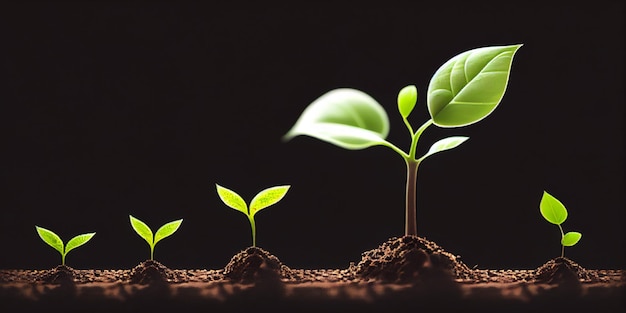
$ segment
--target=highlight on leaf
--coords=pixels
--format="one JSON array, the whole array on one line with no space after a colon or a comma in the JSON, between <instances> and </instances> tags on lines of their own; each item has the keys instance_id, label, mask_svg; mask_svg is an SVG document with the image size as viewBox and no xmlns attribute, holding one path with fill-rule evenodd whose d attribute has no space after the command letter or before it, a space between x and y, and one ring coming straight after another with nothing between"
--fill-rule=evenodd
<instances>
[{"instance_id":1,"label":"highlight on leaf","mask_svg":"<svg viewBox=\"0 0 626 313\"><path fill-rule=\"evenodd\" d=\"M60 253L62 260L61 264L65 266L66 255L72 250L83 245L89 241L96 233L95 232L78 235L70 239L67 243L67 245L65 245L60 237L55 233L47 229L42 227L36 226L36 230L40 238L47 244L52 247Z\"/></svg>"},{"instance_id":2,"label":"highlight on leaf","mask_svg":"<svg viewBox=\"0 0 626 313\"><path fill-rule=\"evenodd\" d=\"M256 246L256 223L254 217L259 211L277 203L285 196L291 185L285 185L272 187L262 190L253 198L248 209L248 206L241 196L234 191L216 184L215 185L219 198L228 206L245 214L248 218L250 224L252 235L252 247Z\"/></svg>"},{"instance_id":3,"label":"highlight on leaf","mask_svg":"<svg viewBox=\"0 0 626 313\"><path fill-rule=\"evenodd\" d=\"M150 248L150 259L153 260L154 258L154 250L157 243L161 240L165 238L170 236L178 230L182 223L183 219L176 220L171 222L169 222L160 227L154 235L152 231L148 225L142 221L136 218L131 215L129 215L130 222L131 226L136 233L147 242Z\"/></svg>"}]
</instances>

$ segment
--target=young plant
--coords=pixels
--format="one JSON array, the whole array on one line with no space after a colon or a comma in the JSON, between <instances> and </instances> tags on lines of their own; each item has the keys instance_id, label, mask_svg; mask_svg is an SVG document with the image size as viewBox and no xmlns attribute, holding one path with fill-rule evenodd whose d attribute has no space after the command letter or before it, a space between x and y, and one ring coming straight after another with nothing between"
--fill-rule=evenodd
<instances>
[{"instance_id":1,"label":"young plant","mask_svg":"<svg viewBox=\"0 0 626 313\"><path fill-rule=\"evenodd\" d=\"M157 243L161 240L171 235L178 230L183 220L183 219L176 220L165 224L158 229L154 236L152 230L145 223L129 214L129 216L131 225L137 234L141 237L149 244L150 248L150 260L153 260L154 252L154 248Z\"/></svg>"},{"instance_id":2,"label":"young plant","mask_svg":"<svg viewBox=\"0 0 626 313\"><path fill-rule=\"evenodd\" d=\"M516 45L483 47L464 52L450 59L439 68L431 78L427 93L427 105L430 118L415 131L408 118L415 106L417 99L417 89L413 84L400 89L397 99L398 109L408 130L411 140L409 151L405 152L386 140L389 130L389 122L387 114L381 105L369 95L356 89L342 88L332 90L319 97L305 109L295 124L282 139L289 140L300 135L310 136L350 150L358 150L378 145L386 146L400 155L405 161L407 169L405 235L417 235L416 206L416 181L418 168L422 161L433 154L456 147L468 139L468 137L456 136L445 138L435 142L425 154L420 157L416 156L418 140L427 127L434 125L445 128L463 127L478 122L490 114L497 106L503 97L508 81L514 53L523 45Z\"/></svg>"},{"instance_id":3,"label":"young plant","mask_svg":"<svg viewBox=\"0 0 626 313\"><path fill-rule=\"evenodd\" d=\"M249 208L240 195L233 191L216 184L217 193L222 201L228 206L245 214L248 218L251 227L252 235L252 246L256 248L256 226L254 217L259 211L268 207L280 201L285 195L289 189L290 185L277 186L268 188L261 191L251 200Z\"/></svg>"},{"instance_id":4,"label":"young plant","mask_svg":"<svg viewBox=\"0 0 626 313\"><path fill-rule=\"evenodd\" d=\"M78 235L69 240L65 246L63 242L58 235L51 231L42 227L36 226L36 230L41 239L60 253L62 258L62 265L65 265L65 259L67 254L72 250L87 243L96 233L95 232Z\"/></svg>"},{"instance_id":5,"label":"young plant","mask_svg":"<svg viewBox=\"0 0 626 313\"><path fill-rule=\"evenodd\" d=\"M540 213L547 221L558 226L561 234L561 243L562 247L561 252L561 257L564 257L564 246L573 246L578 243L582 236L581 232L570 232L564 233L561 224L567 219L568 213L564 205L557 199L545 191L544 190L540 203Z\"/></svg>"}]
</instances>

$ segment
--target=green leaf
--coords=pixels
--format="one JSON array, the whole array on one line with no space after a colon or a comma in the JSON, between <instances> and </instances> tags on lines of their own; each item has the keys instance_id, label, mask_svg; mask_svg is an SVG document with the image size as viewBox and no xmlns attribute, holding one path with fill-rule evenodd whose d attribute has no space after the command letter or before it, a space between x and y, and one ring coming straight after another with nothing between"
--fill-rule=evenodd
<instances>
[{"instance_id":1,"label":"green leaf","mask_svg":"<svg viewBox=\"0 0 626 313\"><path fill-rule=\"evenodd\" d=\"M247 205L241 196L240 196L235 192L231 190L216 184L217 192L220 198L226 205L247 215L248 215Z\"/></svg>"},{"instance_id":2,"label":"green leaf","mask_svg":"<svg viewBox=\"0 0 626 313\"><path fill-rule=\"evenodd\" d=\"M516 52L522 45L518 45L483 47L464 52L452 58L441 66L434 74L429 84L427 98L429 112L435 125L442 127L458 127L473 124L483 119L495 109L503 97L508 83L513 57Z\"/></svg>"},{"instance_id":3,"label":"green leaf","mask_svg":"<svg viewBox=\"0 0 626 313\"><path fill-rule=\"evenodd\" d=\"M572 246L578 243L582 236L582 234L578 232L569 232L565 234L562 239L561 242L563 246Z\"/></svg>"},{"instance_id":4,"label":"green leaf","mask_svg":"<svg viewBox=\"0 0 626 313\"><path fill-rule=\"evenodd\" d=\"M64 254L64 245L61 239L58 235L51 231L47 229L40 227L36 226L36 230L42 240L49 245L58 251L62 254Z\"/></svg>"},{"instance_id":5,"label":"green leaf","mask_svg":"<svg viewBox=\"0 0 626 313\"><path fill-rule=\"evenodd\" d=\"M171 235L178 230L183 220L184 219L178 219L180 220L173 221L165 224L158 229L155 235L154 241L154 245L155 245L162 239L167 237Z\"/></svg>"},{"instance_id":6,"label":"green leaf","mask_svg":"<svg viewBox=\"0 0 626 313\"><path fill-rule=\"evenodd\" d=\"M557 199L545 191L544 192L540 204L540 211L543 217L550 223L559 225L563 223L567 218L568 214L566 209L564 205Z\"/></svg>"},{"instance_id":7,"label":"green leaf","mask_svg":"<svg viewBox=\"0 0 626 313\"><path fill-rule=\"evenodd\" d=\"M152 248L153 244L153 234L151 230L145 223L129 214L130 220L130 222L132 227L138 235L144 239Z\"/></svg>"},{"instance_id":8,"label":"green leaf","mask_svg":"<svg viewBox=\"0 0 626 313\"><path fill-rule=\"evenodd\" d=\"M89 233L78 235L68 241L68 242L65 249L65 254L70 253L68 252L78 247L83 245L89 241L96 233L95 232L93 233Z\"/></svg>"},{"instance_id":9,"label":"green leaf","mask_svg":"<svg viewBox=\"0 0 626 313\"><path fill-rule=\"evenodd\" d=\"M400 114L405 119L408 117L414 108L417 100L417 88L413 85L409 85L400 90L397 101Z\"/></svg>"},{"instance_id":10,"label":"green leaf","mask_svg":"<svg viewBox=\"0 0 626 313\"><path fill-rule=\"evenodd\" d=\"M382 106L375 100L364 92L355 89L345 88L338 88L325 93L309 105L303 112L293 127L288 131L282 140L289 140L299 135L307 135L333 144L346 149L357 150L385 143L389 130L388 116Z\"/></svg>"},{"instance_id":11,"label":"green leaf","mask_svg":"<svg viewBox=\"0 0 626 313\"><path fill-rule=\"evenodd\" d=\"M418 160L421 161L427 157L435 153L451 149L456 147L466 141L470 137L456 136L445 138L436 142L430 147L429 151Z\"/></svg>"},{"instance_id":12,"label":"green leaf","mask_svg":"<svg viewBox=\"0 0 626 313\"><path fill-rule=\"evenodd\" d=\"M285 195L290 187L288 184L284 186L278 186L265 189L260 192L253 198L251 202L250 207L251 217L259 211L276 203L282 199Z\"/></svg>"}]
</instances>

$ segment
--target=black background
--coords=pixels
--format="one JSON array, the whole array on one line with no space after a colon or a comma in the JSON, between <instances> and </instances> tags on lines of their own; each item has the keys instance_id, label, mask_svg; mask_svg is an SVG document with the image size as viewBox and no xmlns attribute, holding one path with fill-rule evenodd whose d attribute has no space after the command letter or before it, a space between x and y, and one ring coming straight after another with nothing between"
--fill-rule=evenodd
<instances>
[{"instance_id":1,"label":"black background","mask_svg":"<svg viewBox=\"0 0 626 313\"><path fill-rule=\"evenodd\" d=\"M623 159L624 53L622 1L594 1L589 4L504 4L500 2L365 2L321 4L315 2L284 5L233 1L229 4L107 3L3 4L1 8L0 101L3 134L0 217L0 268L51 268L60 262L60 256L37 237L35 225L52 229L65 240L80 233L97 231L92 241L67 255L68 265L77 268L130 268L149 257L148 245L131 230L127 215L139 217L154 229L174 219L185 218L180 231L156 245L155 258L171 268L222 268L235 253L252 244L246 216L225 206L216 195L215 183L237 191L248 201L262 188L289 183L293 186L283 200L257 215L257 243L292 268L339 268L360 260L360 253L376 247L390 237L403 235L405 166L401 158L384 146L352 152L306 136L284 143L281 139L309 103L332 88L349 87L363 90L379 101L389 114L391 130L388 140L406 150L410 141L396 108L396 94L404 85L415 84L421 97L410 119L416 128L429 118L424 97L430 77L441 64L460 52L483 46L523 43L514 60L509 85L501 104L489 117L471 126L449 129L431 127L423 134L418 151L424 152L435 140L454 135L470 136L470 140L453 150L432 156L422 164L418 177L418 232L478 268L534 268L560 254L559 229L543 220L537 208L544 189L560 199L570 211L564 229L584 233L579 245L566 249L566 255L586 268L624 268L624 184Z\"/></svg>"}]
</instances>

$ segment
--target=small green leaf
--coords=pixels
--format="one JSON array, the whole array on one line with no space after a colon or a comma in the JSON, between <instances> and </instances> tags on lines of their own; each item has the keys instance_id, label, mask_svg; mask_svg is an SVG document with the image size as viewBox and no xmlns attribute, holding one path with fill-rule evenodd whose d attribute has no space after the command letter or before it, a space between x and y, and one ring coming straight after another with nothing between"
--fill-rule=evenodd
<instances>
[{"instance_id":1,"label":"small green leaf","mask_svg":"<svg viewBox=\"0 0 626 313\"><path fill-rule=\"evenodd\" d=\"M347 88L342 88L329 91L318 98L305 109L295 124L282 139L289 140L299 135L305 135L322 140L346 149L357 150L385 143L389 130L389 122L387 114L381 105L370 96L359 90Z\"/></svg>"},{"instance_id":2,"label":"small green leaf","mask_svg":"<svg viewBox=\"0 0 626 313\"><path fill-rule=\"evenodd\" d=\"M434 74L429 84L427 98L429 112L435 125L442 127L457 127L469 125L478 122L490 114L497 107L504 95L508 83L513 57L516 52L522 45L518 45L483 47L464 52L452 58L441 66Z\"/></svg>"},{"instance_id":3,"label":"small green leaf","mask_svg":"<svg viewBox=\"0 0 626 313\"><path fill-rule=\"evenodd\" d=\"M165 224L158 229L155 235L154 241L154 245L156 245L160 240L169 236L176 232L177 230L180 226L183 220L184 219L180 219L180 220L173 221Z\"/></svg>"},{"instance_id":4,"label":"small green leaf","mask_svg":"<svg viewBox=\"0 0 626 313\"><path fill-rule=\"evenodd\" d=\"M456 147L466 141L470 137L456 136L445 138L436 142L430 147L429 151L418 160L421 161L427 157L435 153L451 149Z\"/></svg>"},{"instance_id":5,"label":"small green leaf","mask_svg":"<svg viewBox=\"0 0 626 313\"><path fill-rule=\"evenodd\" d=\"M36 226L36 228L37 232L42 240L49 245L58 251L63 255L64 253L64 245L61 239L58 235L51 231L47 229L40 227Z\"/></svg>"},{"instance_id":6,"label":"small green leaf","mask_svg":"<svg viewBox=\"0 0 626 313\"><path fill-rule=\"evenodd\" d=\"M251 217L259 211L276 203L282 199L285 195L290 187L288 184L284 186L271 187L264 190L260 192L253 198L251 202L250 207Z\"/></svg>"},{"instance_id":7,"label":"small green leaf","mask_svg":"<svg viewBox=\"0 0 626 313\"><path fill-rule=\"evenodd\" d=\"M559 225L563 223L567 218L568 214L566 209L564 205L557 199L545 191L544 192L540 204L540 211L543 217L550 223Z\"/></svg>"},{"instance_id":8,"label":"small green leaf","mask_svg":"<svg viewBox=\"0 0 626 313\"><path fill-rule=\"evenodd\" d=\"M145 223L129 214L130 220L130 222L132 227L140 237L142 237L152 248L153 244L153 234L151 230Z\"/></svg>"},{"instance_id":9,"label":"small green leaf","mask_svg":"<svg viewBox=\"0 0 626 313\"><path fill-rule=\"evenodd\" d=\"M95 232L93 233L89 233L78 235L68 241L68 242L65 249L65 254L70 253L68 252L78 247L83 245L89 241L96 233Z\"/></svg>"},{"instance_id":10,"label":"small green leaf","mask_svg":"<svg viewBox=\"0 0 626 313\"><path fill-rule=\"evenodd\" d=\"M408 117L414 108L417 100L417 89L414 85L410 85L401 89L398 95L397 104L398 102L398 108L401 115L405 120Z\"/></svg>"},{"instance_id":11,"label":"small green leaf","mask_svg":"<svg viewBox=\"0 0 626 313\"><path fill-rule=\"evenodd\" d=\"M582 234L578 232L569 232L565 234L562 239L561 242L563 246L572 246L578 243L582 236Z\"/></svg>"},{"instance_id":12,"label":"small green leaf","mask_svg":"<svg viewBox=\"0 0 626 313\"><path fill-rule=\"evenodd\" d=\"M247 215L248 215L247 205L241 196L235 192L231 190L216 184L217 192L220 198L226 205Z\"/></svg>"}]
</instances>

